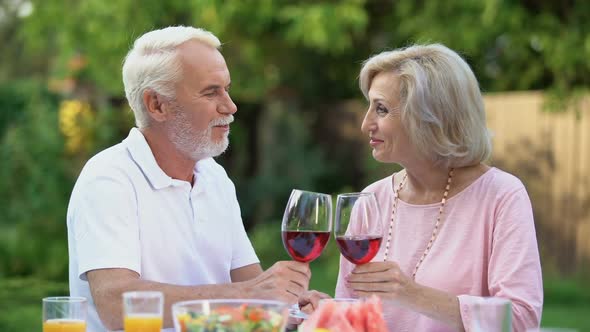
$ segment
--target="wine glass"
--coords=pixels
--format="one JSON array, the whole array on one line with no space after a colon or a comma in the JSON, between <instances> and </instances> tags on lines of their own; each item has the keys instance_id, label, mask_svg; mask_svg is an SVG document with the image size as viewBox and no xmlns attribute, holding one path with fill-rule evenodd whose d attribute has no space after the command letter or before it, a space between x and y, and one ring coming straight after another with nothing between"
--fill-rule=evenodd
<instances>
[{"instance_id":1,"label":"wine glass","mask_svg":"<svg viewBox=\"0 0 590 332\"><path fill-rule=\"evenodd\" d=\"M283 243L289 255L295 260L301 262L311 262L319 256L327 243L330 236L332 216L332 202L331 195L294 189L291 194L282 221L282 237Z\"/></svg>"},{"instance_id":2,"label":"wine glass","mask_svg":"<svg viewBox=\"0 0 590 332\"><path fill-rule=\"evenodd\" d=\"M281 229L282 233L282 240L286 250L293 260L306 263L314 260L321 254L329 239L332 228L332 199L330 195L326 194L306 191L295 189L292 191L283 216ZM307 318L306 314L300 311L298 305L296 304L291 308L290 315L297 318Z\"/></svg>"},{"instance_id":3,"label":"wine glass","mask_svg":"<svg viewBox=\"0 0 590 332\"><path fill-rule=\"evenodd\" d=\"M337 244L342 255L350 262L358 265L370 262L379 251L383 237L379 206L374 194L370 192L362 192L358 193L348 193L338 195L337 199L335 228L334 231Z\"/></svg>"}]
</instances>

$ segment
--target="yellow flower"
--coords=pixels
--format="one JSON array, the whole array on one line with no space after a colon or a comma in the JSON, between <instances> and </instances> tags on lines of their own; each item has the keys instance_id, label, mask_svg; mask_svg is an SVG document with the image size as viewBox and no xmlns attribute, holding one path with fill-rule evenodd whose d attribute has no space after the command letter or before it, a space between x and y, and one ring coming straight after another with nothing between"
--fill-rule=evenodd
<instances>
[{"instance_id":1,"label":"yellow flower","mask_svg":"<svg viewBox=\"0 0 590 332\"><path fill-rule=\"evenodd\" d=\"M89 103L78 100L64 100L61 104L59 110L59 128L62 134L64 135L66 143L66 150L70 153L75 153L81 150L82 146L88 135L85 125L93 118Z\"/></svg>"}]
</instances>

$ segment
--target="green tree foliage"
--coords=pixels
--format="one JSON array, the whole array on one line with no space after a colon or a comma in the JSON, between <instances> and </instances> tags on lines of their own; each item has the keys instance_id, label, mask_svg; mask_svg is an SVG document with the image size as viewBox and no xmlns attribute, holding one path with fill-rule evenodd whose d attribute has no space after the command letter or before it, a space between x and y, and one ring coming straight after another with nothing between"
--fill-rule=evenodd
<instances>
[{"instance_id":1,"label":"green tree foliage","mask_svg":"<svg viewBox=\"0 0 590 332\"><path fill-rule=\"evenodd\" d=\"M472 64L485 90L491 91L537 89L555 88L561 91L579 88L587 88L590 83L590 64L587 60L590 53L590 35L588 35L590 18L590 4L586 1L508 1L489 0L485 1L427 1L423 2L403 1L393 8L395 15L388 29L379 29L383 31L397 29L399 42L412 41L439 41L462 52Z\"/></svg>"},{"instance_id":2,"label":"green tree foliage","mask_svg":"<svg viewBox=\"0 0 590 332\"><path fill-rule=\"evenodd\" d=\"M279 219L291 188L300 188L328 192L363 189L376 166L368 161L367 149L354 144L345 128L356 131L360 124L347 110L348 100L361 98L356 81L361 62L373 53L418 42L441 42L461 52L473 67L485 91L549 89L564 97L587 89L590 84L590 5L587 1L475 0L424 1L348 0L301 1L287 0L147 0L143 1L61 0L0 0L0 35L3 40L0 65L0 200L0 276L36 274L58 278L66 276L65 213L70 191L83 163L97 151L122 139L131 125L131 114L125 101L121 79L121 63L133 40L146 31L170 25L191 25L206 28L220 37L232 77L232 95L239 107L232 135L230 151L220 158L236 184L247 227ZM60 128L62 100L78 100L89 105L90 115L75 123L81 146L74 152L68 149L71 139Z\"/></svg>"}]
</instances>

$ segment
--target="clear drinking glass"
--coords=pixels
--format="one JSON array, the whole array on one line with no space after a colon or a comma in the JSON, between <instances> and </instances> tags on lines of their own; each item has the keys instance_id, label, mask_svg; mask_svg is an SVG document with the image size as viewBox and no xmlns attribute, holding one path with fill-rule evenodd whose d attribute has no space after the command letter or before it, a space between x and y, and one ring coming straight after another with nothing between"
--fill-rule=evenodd
<instances>
[{"instance_id":1,"label":"clear drinking glass","mask_svg":"<svg viewBox=\"0 0 590 332\"><path fill-rule=\"evenodd\" d=\"M133 292L127 292L123 293L124 332L160 332L163 324L163 293L156 291L135 291Z\"/></svg>"},{"instance_id":2,"label":"clear drinking glass","mask_svg":"<svg viewBox=\"0 0 590 332\"><path fill-rule=\"evenodd\" d=\"M379 251L382 241L383 235L379 207L374 193L367 192L351 193L337 195L336 218L334 231L337 244L342 255L348 260L354 264L364 264L370 262Z\"/></svg>"},{"instance_id":3,"label":"clear drinking glass","mask_svg":"<svg viewBox=\"0 0 590 332\"><path fill-rule=\"evenodd\" d=\"M60 332L64 331L73 332L86 332L87 302L86 298L82 297L70 297L64 296L62 297L48 297L42 299L43 313L43 332Z\"/></svg>"},{"instance_id":4,"label":"clear drinking glass","mask_svg":"<svg viewBox=\"0 0 590 332\"><path fill-rule=\"evenodd\" d=\"M321 193L293 189L292 191L283 216L281 229L282 233L282 240L286 250L293 260L301 262L310 262L320 256L329 239L332 228L332 199L330 195ZM297 318L307 318L306 314L300 311L297 304L293 304L290 315Z\"/></svg>"},{"instance_id":5,"label":"clear drinking glass","mask_svg":"<svg viewBox=\"0 0 590 332\"><path fill-rule=\"evenodd\" d=\"M507 299L496 297L486 297L479 299L473 306L472 315L472 330L476 332L511 332L512 314L511 301Z\"/></svg>"}]
</instances>

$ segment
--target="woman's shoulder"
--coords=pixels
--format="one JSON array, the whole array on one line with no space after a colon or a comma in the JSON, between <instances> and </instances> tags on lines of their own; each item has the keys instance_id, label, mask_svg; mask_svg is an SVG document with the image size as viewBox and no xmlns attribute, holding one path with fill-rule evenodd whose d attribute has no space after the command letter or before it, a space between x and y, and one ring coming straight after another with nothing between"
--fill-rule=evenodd
<instances>
[{"instance_id":1,"label":"woman's shoulder","mask_svg":"<svg viewBox=\"0 0 590 332\"><path fill-rule=\"evenodd\" d=\"M491 167L488 172L490 173L488 177L484 179L488 186L494 187L500 190L506 190L510 191L524 188L524 184L519 178L512 174L499 168L495 167ZM483 176L488 175L487 173Z\"/></svg>"},{"instance_id":2,"label":"woman's shoulder","mask_svg":"<svg viewBox=\"0 0 590 332\"><path fill-rule=\"evenodd\" d=\"M376 194L376 195L387 194L391 192L392 188L392 179L394 175L390 175L386 177L376 181L369 185L364 189L363 188L363 192L372 192Z\"/></svg>"},{"instance_id":3,"label":"woman's shoulder","mask_svg":"<svg viewBox=\"0 0 590 332\"><path fill-rule=\"evenodd\" d=\"M526 189L523 183L519 178L512 174L496 167L492 167L488 170L471 184L464 192L481 193L493 194L497 197L501 197L515 193ZM476 197L477 195L472 196Z\"/></svg>"}]
</instances>

